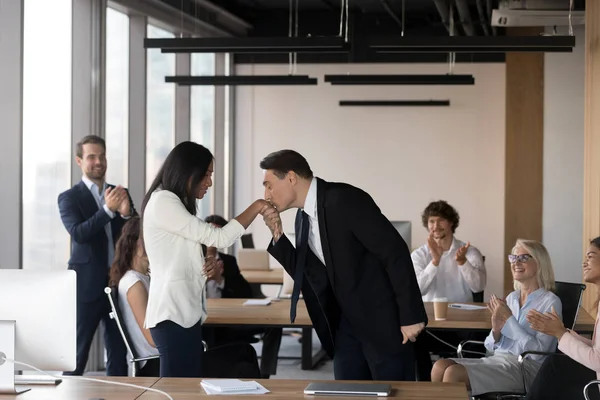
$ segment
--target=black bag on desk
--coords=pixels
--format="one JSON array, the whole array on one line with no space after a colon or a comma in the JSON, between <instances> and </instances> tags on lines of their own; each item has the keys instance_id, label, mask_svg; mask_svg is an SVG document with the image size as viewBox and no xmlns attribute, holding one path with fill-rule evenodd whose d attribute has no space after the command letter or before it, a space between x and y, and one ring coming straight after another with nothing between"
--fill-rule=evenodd
<instances>
[{"instance_id":1,"label":"black bag on desk","mask_svg":"<svg viewBox=\"0 0 600 400\"><path fill-rule=\"evenodd\" d=\"M235 343L207 349L204 354L203 366L204 376L208 378L231 378L254 379L260 379L261 377L256 351L252 346L246 343Z\"/></svg>"}]
</instances>

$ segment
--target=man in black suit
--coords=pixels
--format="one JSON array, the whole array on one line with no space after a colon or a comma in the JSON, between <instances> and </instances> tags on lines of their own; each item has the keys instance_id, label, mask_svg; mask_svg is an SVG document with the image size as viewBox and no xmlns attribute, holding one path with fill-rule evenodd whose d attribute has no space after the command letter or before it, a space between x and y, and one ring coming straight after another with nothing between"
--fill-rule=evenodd
<instances>
[{"instance_id":1,"label":"man in black suit","mask_svg":"<svg viewBox=\"0 0 600 400\"><path fill-rule=\"evenodd\" d=\"M277 208L263 217L274 236L268 250L284 267L294 280L290 317L293 323L298 296L301 291L314 327L326 352L333 358L335 378L345 380L415 380L414 341L427 322L427 317L407 245L370 196L365 192L348 184L327 182L315 177L303 156L293 150L282 150L266 156L259 165L264 171L265 198ZM283 233L279 213L290 208L298 208L295 227L296 248Z\"/></svg>"},{"instance_id":2,"label":"man in black suit","mask_svg":"<svg viewBox=\"0 0 600 400\"><path fill-rule=\"evenodd\" d=\"M107 165L105 140L97 136L90 135L83 138L76 146L76 161L82 171L82 180L70 189L60 194L58 198L58 204L62 221L71 238L71 256L69 262L69 269L75 270L77 275L77 346L76 367L75 371L63 373L67 375L82 375L86 365L93 336L101 320L104 328L104 339L108 357L107 366L107 376L127 376L126 349L115 322L109 318L110 306L104 290L108 283L108 275L114 252L114 246L127 219L136 213L126 188L106 184L105 179Z\"/></svg>"}]
</instances>

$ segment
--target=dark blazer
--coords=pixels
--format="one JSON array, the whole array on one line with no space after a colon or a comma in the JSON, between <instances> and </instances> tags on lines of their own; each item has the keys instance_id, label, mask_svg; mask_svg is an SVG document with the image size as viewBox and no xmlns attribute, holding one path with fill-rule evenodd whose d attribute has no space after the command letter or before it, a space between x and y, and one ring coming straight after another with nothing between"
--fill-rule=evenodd
<instances>
[{"instance_id":1,"label":"dark blazer","mask_svg":"<svg viewBox=\"0 0 600 400\"><path fill-rule=\"evenodd\" d=\"M118 241L122 227L127 222L117 213L112 220L102 207L99 208L92 194L83 181L82 181L58 196L58 205L62 221L71 237L71 256L68 262L69 268L77 272L77 300L84 302L91 302L105 295L104 290L108 283L108 274L109 270L107 249L108 241L104 226L110 222L114 244ZM131 208L131 215L135 215L136 211L130 196Z\"/></svg>"},{"instance_id":2,"label":"dark blazer","mask_svg":"<svg viewBox=\"0 0 600 400\"><path fill-rule=\"evenodd\" d=\"M319 227L326 269L309 247L302 288L302 294L315 329L328 355L333 356L335 336L341 313L346 318L361 341L367 341L387 352L401 352L402 336L400 327L423 322L427 325L427 317L407 245L388 219L384 216L372 198L365 192L355 187L341 183L332 183L317 179L317 204ZM274 246L272 242L268 250L284 267L293 278L295 269L295 249L284 234ZM296 221L296 234L299 226L299 209Z\"/></svg>"},{"instance_id":3,"label":"dark blazer","mask_svg":"<svg viewBox=\"0 0 600 400\"><path fill-rule=\"evenodd\" d=\"M224 272L225 284L222 293L222 298L253 298L252 289L250 285L246 280L241 273L235 257L222 253L218 253L224 265Z\"/></svg>"}]
</instances>

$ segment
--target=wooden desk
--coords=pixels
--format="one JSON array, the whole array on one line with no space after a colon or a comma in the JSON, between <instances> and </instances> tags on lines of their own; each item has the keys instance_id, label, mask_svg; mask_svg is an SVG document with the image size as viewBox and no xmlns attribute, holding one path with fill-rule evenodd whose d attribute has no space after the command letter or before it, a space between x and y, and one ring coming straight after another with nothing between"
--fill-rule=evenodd
<instances>
[{"instance_id":1,"label":"wooden desk","mask_svg":"<svg viewBox=\"0 0 600 400\"><path fill-rule=\"evenodd\" d=\"M426 382L382 382L391 384L393 388L392 395L388 398L396 398L404 400L468 400L467 388L462 384L450 384ZM280 400L311 399L320 399L324 396L308 396L303 393L304 388L312 381L302 380L256 380L272 392L264 395L218 395L219 400L255 400L259 398L268 398ZM200 384L200 378L161 378L152 388L164 391L177 400L207 399L216 397L206 395ZM150 392L146 392L138 399L143 400L164 400L165 396ZM327 400L346 399L349 397L327 396Z\"/></svg>"},{"instance_id":2,"label":"wooden desk","mask_svg":"<svg viewBox=\"0 0 600 400\"><path fill-rule=\"evenodd\" d=\"M282 299L278 301L272 301L270 305L266 306L242 306L246 299L207 299L207 310L208 316L205 325L225 326L238 325L246 325L266 327L312 327L312 323L308 314L305 303L301 300L298 301L297 308L297 315L294 325L290 321L290 299Z\"/></svg>"},{"instance_id":3,"label":"wooden desk","mask_svg":"<svg viewBox=\"0 0 600 400\"><path fill-rule=\"evenodd\" d=\"M487 310L463 310L452 308L448 308L447 320L443 321L436 321L434 317L433 306L432 302L426 302L425 305L429 321L427 328L434 330L441 330L445 329L450 330L480 330L487 331L491 330L490 312ZM581 307L576 321L575 330L579 333L592 333L594 328L595 321L586 310ZM483 303L471 303L469 304L486 305Z\"/></svg>"},{"instance_id":4,"label":"wooden desk","mask_svg":"<svg viewBox=\"0 0 600 400\"><path fill-rule=\"evenodd\" d=\"M259 270L246 270L240 269L240 271L243 276L249 283L254 284L267 284L282 285L284 277L283 273L283 269Z\"/></svg>"},{"instance_id":5,"label":"wooden desk","mask_svg":"<svg viewBox=\"0 0 600 400\"><path fill-rule=\"evenodd\" d=\"M63 379L62 383L56 386L44 385L31 385L31 390L19 395L0 395L1 400L85 400L95 399L118 400L131 400L136 399L145 391L142 389L133 388L95 382L83 381L68 379ZM128 383L146 387L150 387L157 382L160 378L104 377L92 377L95 379L101 379L115 382Z\"/></svg>"}]
</instances>

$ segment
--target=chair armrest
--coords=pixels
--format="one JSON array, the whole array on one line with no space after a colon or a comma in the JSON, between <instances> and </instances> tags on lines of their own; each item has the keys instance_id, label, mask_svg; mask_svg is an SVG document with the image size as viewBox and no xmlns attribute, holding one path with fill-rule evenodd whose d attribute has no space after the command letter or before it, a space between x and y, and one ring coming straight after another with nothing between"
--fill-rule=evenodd
<instances>
[{"instance_id":1,"label":"chair armrest","mask_svg":"<svg viewBox=\"0 0 600 400\"><path fill-rule=\"evenodd\" d=\"M150 360L159 358L161 356L157 355L152 356L136 358L131 360L133 362L137 362Z\"/></svg>"},{"instance_id":2,"label":"chair armrest","mask_svg":"<svg viewBox=\"0 0 600 400\"><path fill-rule=\"evenodd\" d=\"M459 344L457 348L457 354L459 358L464 358L462 354L467 352L471 353L480 354L484 356L487 354L483 353L471 351L464 350L464 347L469 344L475 344L479 345L484 346L484 342L482 341L467 340L460 343Z\"/></svg>"},{"instance_id":3,"label":"chair armrest","mask_svg":"<svg viewBox=\"0 0 600 400\"><path fill-rule=\"evenodd\" d=\"M522 353L521 353L518 358L518 364L522 364L525 359L530 355L534 355L553 356L566 356L566 355L562 353L552 352L530 351L526 351Z\"/></svg>"},{"instance_id":4,"label":"chair armrest","mask_svg":"<svg viewBox=\"0 0 600 400\"><path fill-rule=\"evenodd\" d=\"M586 384L583 390L583 392L585 400L590 400L590 399L588 395L589 387L592 385L596 385L600 384L600 380L593 380Z\"/></svg>"}]
</instances>

